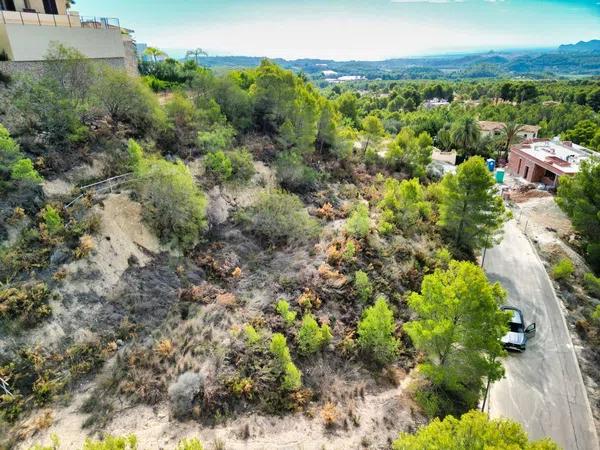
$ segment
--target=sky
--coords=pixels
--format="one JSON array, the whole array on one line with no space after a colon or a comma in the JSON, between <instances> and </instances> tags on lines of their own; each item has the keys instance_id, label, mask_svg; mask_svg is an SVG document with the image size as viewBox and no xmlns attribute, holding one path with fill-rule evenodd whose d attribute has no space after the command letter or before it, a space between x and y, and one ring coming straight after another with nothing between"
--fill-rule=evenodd
<instances>
[{"instance_id":1,"label":"sky","mask_svg":"<svg viewBox=\"0 0 600 450\"><path fill-rule=\"evenodd\" d=\"M73 8L85 16L118 17L122 26L133 29L138 42L161 48L175 58L187 49L200 47L212 55L233 55L279 57L290 59L303 58L375 60L397 57L494 50L554 47L561 44L600 38L600 0L162 0L78 0Z\"/></svg>"}]
</instances>

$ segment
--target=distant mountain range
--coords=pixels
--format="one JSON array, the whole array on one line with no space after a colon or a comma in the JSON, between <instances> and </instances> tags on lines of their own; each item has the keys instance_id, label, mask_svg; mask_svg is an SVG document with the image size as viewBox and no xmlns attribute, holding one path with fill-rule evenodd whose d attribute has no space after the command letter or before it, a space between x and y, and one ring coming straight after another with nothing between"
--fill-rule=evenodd
<instances>
[{"instance_id":1,"label":"distant mountain range","mask_svg":"<svg viewBox=\"0 0 600 450\"><path fill-rule=\"evenodd\" d=\"M359 76L368 79L438 79L515 77L532 78L547 78L559 76L600 76L600 39L569 45L561 45L558 49L536 50L526 50L469 54L403 58L398 58L381 61L340 61L316 59L307 59L289 60L278 58L271 59L283 67L299 72L303 72L316 81L349 76ZM215 69L228 69L256 67L263 58L243 56L210 56L202 58L202 64Z\"/></svg>"},{"instance_id":2,"label":"distant mountain range","mask_svg":"<svg viewBox=\"0 0 600 450\"><path fill-rule=\"evenodd\" d=\"M600 40L592 40L587 42L581 41L576 44L562 45L559 48L559 52L596 52L600 51Z\"/></svg>"}]
</instances>

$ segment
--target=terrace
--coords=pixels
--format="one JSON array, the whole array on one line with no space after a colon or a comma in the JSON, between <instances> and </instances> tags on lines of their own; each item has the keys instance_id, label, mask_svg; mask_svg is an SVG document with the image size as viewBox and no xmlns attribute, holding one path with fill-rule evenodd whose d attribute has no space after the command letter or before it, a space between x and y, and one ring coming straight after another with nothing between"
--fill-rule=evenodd
<instances>
[{"instance_id":1,"label":"terrace","mask_svg":"<svg viewBox=\"0 0 600 450\"><path fill-rule=\"evenodd\" d=\"M78 12L72 12L70 11L65 14L52 14L29 11L14 11L0 10L0 24L9 24L62 27L89 28L99 29L120 28L119 20L116 18L109 18L87 17L80 16Z\"/></svg>"}]
</instances>

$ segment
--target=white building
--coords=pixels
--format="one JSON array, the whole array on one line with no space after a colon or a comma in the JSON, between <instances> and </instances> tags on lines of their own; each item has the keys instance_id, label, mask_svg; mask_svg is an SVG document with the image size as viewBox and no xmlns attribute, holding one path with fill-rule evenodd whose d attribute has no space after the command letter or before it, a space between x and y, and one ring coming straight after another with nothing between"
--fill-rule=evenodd
<instances>
[{"instance_id":1,"label":"white building","mask_svg":"<svg viewBox=\"0 0 600 450\"><path fill-rule=\"evenodd\" d=\"M51 43L59 43L76 49L89 58L103 61L113 65L131 69L132 64L131 58L135 58L134 44L130 34L121 28L118 19L96 18L81 17L78 13L66 10L65 0L0 0L0 60L0 70L10 73L21 71L35 72L40 62L44 61Z\"/></svg>"}]
</instances>

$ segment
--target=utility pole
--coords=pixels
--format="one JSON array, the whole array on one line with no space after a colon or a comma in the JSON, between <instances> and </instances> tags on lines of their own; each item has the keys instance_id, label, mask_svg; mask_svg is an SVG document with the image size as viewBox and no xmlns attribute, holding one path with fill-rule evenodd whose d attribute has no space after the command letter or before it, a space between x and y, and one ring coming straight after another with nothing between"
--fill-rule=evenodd
<instances>
[{"instance_id":1,"label":"utility pole","mask_svg":"<svg viewBox=\"0 0 600 450\"><path fill-rule=\"evenodd\" d=\"M482 255L481 267L483 268L486 255L487 247L484 247Z\"/></svg>"}]
</instances>

